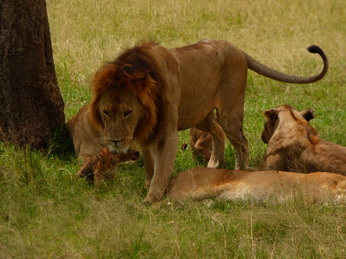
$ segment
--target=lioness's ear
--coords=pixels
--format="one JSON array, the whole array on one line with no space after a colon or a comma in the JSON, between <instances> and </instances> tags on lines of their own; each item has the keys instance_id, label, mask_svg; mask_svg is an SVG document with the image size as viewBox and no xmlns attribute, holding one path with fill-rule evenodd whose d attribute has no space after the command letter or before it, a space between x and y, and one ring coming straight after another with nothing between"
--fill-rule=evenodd
<instances>
[{"instance_id":1,"label":"lioness's ear","mask_svg":"<svg viewBox=\"0 0 346 259\"><path fill-rule=\"evenodd\" d=\"M306 108L308 109L305 109L299 112L307 121L309 121L314 118L314 113L316 112L312 109L310 108Z\"/></svg>"},{"instance_id":2,"label":"lioness's ear","mask_svg":"<svg viewBox=\"0 0 346 259\"><path fill-rule=\"evenodd\" d=\"M271 120L271 121L275 121L278 117L278 113L276 109L270 109L272 110L268 110L264 112L265 116Z\"/></svg>"}]
</instances>

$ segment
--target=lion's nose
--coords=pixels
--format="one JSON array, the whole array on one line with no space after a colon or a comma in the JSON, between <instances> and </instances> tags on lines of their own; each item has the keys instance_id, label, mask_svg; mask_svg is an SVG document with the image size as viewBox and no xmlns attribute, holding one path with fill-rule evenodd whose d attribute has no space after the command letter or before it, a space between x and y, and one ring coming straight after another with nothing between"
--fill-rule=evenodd
<instances>
[{"instance_id":1,"label":"lion's nose","mask_svg":"<svg viewBox=\"0 0 346 259\"><path fill-rule=\"evenodd\" d=\"M117 144L123 140L121 139L110 139L109 141L115 144Z\"/></svg>"}]
</instances>

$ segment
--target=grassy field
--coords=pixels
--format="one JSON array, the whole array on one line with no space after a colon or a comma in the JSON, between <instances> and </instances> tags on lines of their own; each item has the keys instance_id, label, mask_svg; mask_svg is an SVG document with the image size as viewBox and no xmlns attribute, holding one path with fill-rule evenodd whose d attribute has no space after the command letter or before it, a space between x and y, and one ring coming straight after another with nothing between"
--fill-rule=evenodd
<instances>
[{"instance_id":1,"label":"grassy field","mask_svg":"<svg viewBox=\"0 0 346 259\"><path fill-rule=\"evenodd\" d=\"M50 152L44 154L27 149L19 150L11 146L0 144L0 258L245 258L344 258L346 253L346 210L345 206L325 205L306 205L296 202L283 205L226 202L217 201L211 204L190 202L179 208L168 206L145 206L142 202L146 194L144 187L144 171L142 161L129 165L121 165L113 181L94 187L74 177L80 165L72 152L58 153L53 143ZM329 57L330 69L325 79L310 85L291 85L270 80L250 72L248 79L245 108L245 132L250 144L250 166L260 166L265 147L260 138L263 122L263 111L284 104L289 104L298 109L310 107L316 110L316 118L310 122L324 139L346 146L345 128L346 124L346 28L346 2L342 0L304 0L285 1L259 0L255 3L249 0L237 1L215 0L208 1L186 0L160 1L146 0L139 1L127 0L108 1L104 0L48 0L47 4L57 76L65 104L65 111L67 119L90 101L89 81L96 69L106 61L112 60L123 50L144 39L152 39L167 47L175 47L192 43L202 39L220 39L229 41L268 66L287 72L303 75L316 74L321 68L321 59L307 52L306 48L312 44L320 45ZM190 149L178 152L174 173L201 165L192 160ZM234 151L228 142L226 149L226 162L228 169L234 166ZM188 132L180 132L180 144L188 141Z\"/></svg>"}]
</instances>

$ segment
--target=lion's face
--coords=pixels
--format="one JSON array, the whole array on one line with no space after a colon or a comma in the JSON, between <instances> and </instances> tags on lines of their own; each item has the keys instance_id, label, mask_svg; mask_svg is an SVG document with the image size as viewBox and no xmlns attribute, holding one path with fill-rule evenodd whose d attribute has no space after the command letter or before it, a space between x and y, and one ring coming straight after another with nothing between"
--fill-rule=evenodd
<instances>
[{"instance_id":1,"label":"lion's face","mask_svg":"<svg viewBox=\"0 0 346 259\"><path fill-rule=\"evenodd\" d=\"M130 144L133 139L136 128L140 120L144 115L144 109L135 94L126 88L125 88L120 90L111 89L101 94L97 108L97 112L101 120L104 131L104 137L108 147L111 151L120 152L125 152L129 149Z\"/></svg>"}]
</instances>

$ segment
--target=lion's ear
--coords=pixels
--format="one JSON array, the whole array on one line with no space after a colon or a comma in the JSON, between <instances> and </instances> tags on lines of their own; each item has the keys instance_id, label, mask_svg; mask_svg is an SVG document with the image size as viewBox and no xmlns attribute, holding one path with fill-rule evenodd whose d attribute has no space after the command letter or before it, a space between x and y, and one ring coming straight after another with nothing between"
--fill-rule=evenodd
<instances>
[{"instance_id":1,"label":"lion's ear","mask_svg":"<svg viewBox=\"0 0 346 259\"><path fill-rule=\"evenodd\" d=\"M278 113L276 109L270 109L272 110L268 110L264 112L265 116L269 119L274 122L275 121L276 121L278 117Z\"/></svg>"},{"instance_id":2,"label":"lion's ear","mask_svg":"<svg viewBox=\"0 0 346 259\"><path fill-rule=\"evenodd\" d=\"M120 70L122 71L122 76L124 76L130 81L140 81L144 80L145 82L148 73L146 69L143 69L139 68L132 64L124 64L121 68Z\"/></svg>"},{"instance_id":3,"label":"lion's ear","mask_svg":"<svg viewBox=\"0 0 346 259\"><path fill-rule=\"evenodd\" d=\"M94 97L96 95L100 95L100 93L105 91L110 88L114 87L114 80L118 67L114 64L110 63L106 63L108 64L103 65L94 75L92 79L91 86Z\"/></svg>"},{"instance_id":4,"label":"lion's ear","mask_svg":"<svg viewBox=\"0 0 346 259\"><path fill-rule=\"evenodd\" d=\"M314 116L315 110L311 109L312 108L309 108L305 109L299 112L303 118L304 117L307 121L309 121L314 118Z\"/></svg>"},{"instance_id":5,"label":"lion's ear","mask_svg":"<svg viewBox=\"0 0 346 259\"><path fill-rule=\"evenodd\" d=\"M141 100L145 107L147 104L147 102L152 102L155 97L157 93L157 87L156 82L151 76L149 73L145 73L143 76L143 78L141 80L141 96L142 100Z\"/></svg>"}]
</instances>

